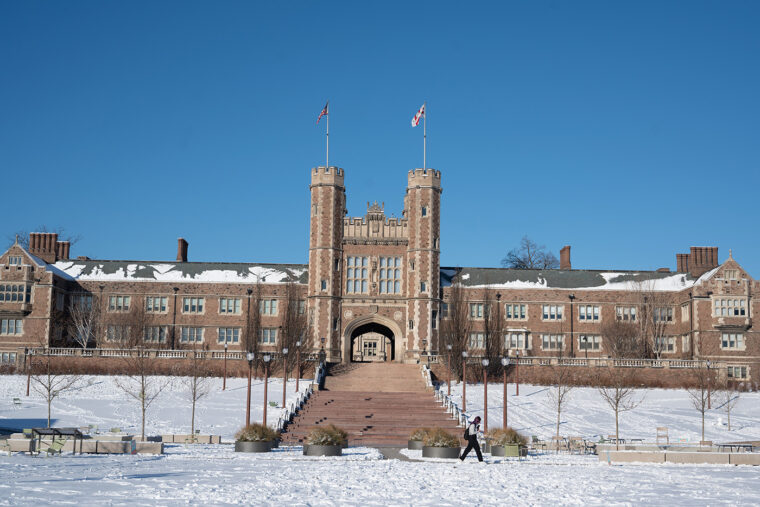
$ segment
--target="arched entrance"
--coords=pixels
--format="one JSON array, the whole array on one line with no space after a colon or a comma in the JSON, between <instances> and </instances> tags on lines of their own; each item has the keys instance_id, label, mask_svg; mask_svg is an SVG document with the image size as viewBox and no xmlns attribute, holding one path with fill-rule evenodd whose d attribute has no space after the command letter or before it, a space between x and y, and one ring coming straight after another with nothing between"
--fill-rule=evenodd
<instances>
[{"instance_id":1,"label":"arched entrance","mask_svg":"<svg viewBox=\"0 0 760 507\"><path fill-rule=\"evenodd\" d=\"M344 362L388 362L397 360L400 331L394 322L377 316L357 318L347 326L344 335Z\"/></svg>"}]
</instances>

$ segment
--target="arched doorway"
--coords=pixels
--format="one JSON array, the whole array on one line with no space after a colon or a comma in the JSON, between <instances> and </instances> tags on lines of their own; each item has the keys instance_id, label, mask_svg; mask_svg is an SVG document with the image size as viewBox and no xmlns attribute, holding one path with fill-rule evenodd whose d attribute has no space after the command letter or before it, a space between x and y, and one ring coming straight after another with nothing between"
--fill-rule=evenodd
<instances>
[{"instance_id":1,"label":"arched doorway","mask_svg":"<svg viewBox=\"0 0 760 507\"><path fill-rule=\"evenodd\" d=\"M399 344L400 331L393 321L374 315L367 317L362 317L355 320L346 327L344 337L344 362L388 362L397 360L399 356L397 348Z\"/></svg>"}]
</instances>

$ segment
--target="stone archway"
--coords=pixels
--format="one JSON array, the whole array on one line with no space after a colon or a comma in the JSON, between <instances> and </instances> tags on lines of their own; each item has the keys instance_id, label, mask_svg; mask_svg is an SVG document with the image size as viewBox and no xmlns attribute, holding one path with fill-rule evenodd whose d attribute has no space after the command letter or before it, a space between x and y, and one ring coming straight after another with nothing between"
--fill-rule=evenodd
<instances>
[{"instance_id":1,"label":"stone archway","mask_svg":"<svg viewBox=\"0 0 760 507\"><path fill-rule=\"evenodd\" d=\"M343 338L343 362L398 361L400 357L401 332L394 321L375 315L356 318L346 326Z\"/></svg>"}]
</instances>

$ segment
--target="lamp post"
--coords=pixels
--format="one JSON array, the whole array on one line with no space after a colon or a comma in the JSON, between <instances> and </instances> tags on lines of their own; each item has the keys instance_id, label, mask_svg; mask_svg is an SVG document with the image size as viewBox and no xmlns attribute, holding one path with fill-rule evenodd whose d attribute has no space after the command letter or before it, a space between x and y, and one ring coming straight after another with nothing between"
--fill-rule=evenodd
<instances>
[{"instance_id":1,"label":"lamp post","mask_svg":"<svg viewBox=\"0 0 760 507\"><path fill-rule=\"evenodd\" d=\"M224 353L223 374L223 391L226 390L227 365L227 353L228 345L226 342L224 345Z\"/></svg>"},{"instance_id":2,"label":"lamp post","mask_svg":"<svg viewBox=\"0 0 760 507\"><path fill-rule=\"evenodd\" d=\"M28 353L27 377L26 394L27 398L29 396L30 390L30 378L32 366L32 362L33 350L29 350Z\"/></svg>"},{"instance_id":3,"label":"lamp post","mask_svg":"<svg viewBox=\"0 0 760 507\"><path fill-rule=\"evenodd\" d=\"M710 360L706 360L707 376L707 395L708 409L711 409L711 387L710 368L711 364Z\"/></svg>"},{"instance_id":4,"label":"lamp post","mask_svg":"<svg viewBox=\"0 0 760 507\"><path fill-rule=\"evenodd\" d=\"M246 420L246 426L250 425L250 420L251 398L251 377L253 361L255 357L254 353L249 352L245 355L249 366L248 378L247 397Z\"/></svg>"},{"instance_id":5,"label":"lamp post","mask_svg":"<svg viewBox=\"0 0 760 507\"><path fill-rule=\"evenodd\" d=\"M463 365L462 370L463 368L463 376L462 399L462 411L465 412L466 410L466 362L468 355L467 351L462 351Z\"/></svg>"},{"instance_id":6,"label":"lamp post","mask_svg":"<svg viewBox=\"0 0 760 507\"><path fill-rule=\"evenodd\" d=\"M264 394L264 400L263 415L262 424L266 427L267 412L267 408L268 402L267 400L268 390L269 363L271 359L271 354L264 354L262 358L265 364L265 371Z\"/></svg>"},{"instance_id":7,"label":"lamp post","mask_svg":"<svg viewBox=\"0 0 760 507\"><path fill-rule=\"evenodd\" d=\"M297 394L299 390L300 368L300 350L301 342L300 340L296 342L296 392Z\"/></svg>"},{"instance_id":8,"label":"lamp post","mask_svg":"<svg viewBox=\"0 0 760 507\"><path fill-rule=\"evenodd\" d=\"M519 396L519 351L516 351L515 373L516 387L516 396Z\"/></svg>"},{"instance_id":9,"label":"lamp post","mask_svg":"<svg viewBox=\"0 0 760 507\"><path fill-rule=\"evenodd\" d=\"M585 358L587 361L588 357L588 336L586 335L585 334L582 338L584 345Z\"/></svg>"},{"instance_id":10,"label":"lamp post","mask_svg":"<svg viewBox=\"0 0 760 507\"><path fill-rule=\"evenodd\" d=\"M282 408L284 409L286 402L286 395L287 375L288 371L287 370L287 360L288 348L284 347L282 350L283 356L283 395Z\"/></svg>"},{"instance_id":11,"label":"lamp post","mask_svg":"<svg viewBox=\"0 0 760 507\"><path fill-rule=\"evenodd\" d=\"M484 433L487 433L488 429L488 404L487 377L489 361L486 357L481 361L483 368L484 392Z\"/></svg>"},{"instance_id":12,"label":"lamp post","mask_svg":"<svg viewBox=\"0 0 760 507\"><path fill-rule=\"evenodd\" d=\"M573 314L573 302L575 298L576 298L574 294L570 294L568 297L570 301L570 357L575 357L574 350L574 344L573 329L574 325Z\"/></svg>"},{"instance_id":13,"label":"lamp post","mask_svg":"<svg viewBox=\"0 0 760 507\"><path fill-rule=\"evenodd\" d=\"M508 406L507 383L507 367L509 366L510 362L509 358L505 357L501 357L501 363L503 367L503 429L507 429L508 415Z\"/></svg>"},{"instance_id":14,"label":"lamp post","mask_svg":"<svg viewBox=\"0 0 760 507\"><path fill-rule=\"evenodd\" d=\"M450 396L451 394L451 360L450 356L451 354L452 346L451 344L447 344L446 346L447 350L447 366L448 374L447 391L447 395Z\"/></svg>"}]
</instances>

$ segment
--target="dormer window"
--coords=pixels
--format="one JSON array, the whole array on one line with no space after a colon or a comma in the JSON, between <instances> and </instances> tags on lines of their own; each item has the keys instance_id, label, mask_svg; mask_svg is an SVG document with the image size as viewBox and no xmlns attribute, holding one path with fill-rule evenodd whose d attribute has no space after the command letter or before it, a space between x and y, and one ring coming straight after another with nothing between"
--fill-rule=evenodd
<instances>
[{"instance_id":1,"label":"dormer window","mask_svg":"<svg viewBox=\"0 0 760 507\"><path fill-rule=\"evenodd\" d=\"M11 265L16 265L20 266L22 263L22 257L20 256L9 256L8 259L8 264Z\"/></svg>"}]
</instances>

